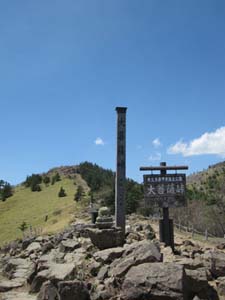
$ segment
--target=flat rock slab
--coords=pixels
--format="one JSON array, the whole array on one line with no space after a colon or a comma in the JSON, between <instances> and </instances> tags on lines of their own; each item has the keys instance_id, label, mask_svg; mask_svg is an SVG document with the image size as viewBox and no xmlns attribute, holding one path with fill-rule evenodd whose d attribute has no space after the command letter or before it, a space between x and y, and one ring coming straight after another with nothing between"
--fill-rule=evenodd
<instances>
[{"instance_id":1,"label":"flat rock slab","mask_svg":"<svg viewBox=\"0 0 225 300\"><path fill-rule=\"evenodd\" d=\"M80 243L76 240L70 239L66 240L63 240L60 245L60 251L63 252L71 252L76 249L80 247Z\"/></svg>"},{"instance_id":2,"label":"flat rock slab","mask_svg":"<svg viewBox=\"0 0 225 300\"><path fill-rule=\"evenodd\" d=\"M0 300L36 300L36 296L32 295L29 294L24 292L11 291L3 294L0 294Z\"/></svg>"},{"instance_id":3,"label":"flat rock slab","mask_svg":"<svg viewBox=\"0 0 225 300\"><path fill-rule=\"evenodd\" d=\"M172 263L145 263L131 268L126 275L122 288L122 298L125 300L137 300L141 299L162 300L164 299L169 300L184 300L184 288L185 274L183 266Z\"/></svg>"},{"instance_id":4,"label":"flat rock slab","mask_svg":"<svg viewBox=\"0 0 225 300\"><path fill-rule=\"evenodd\" d=\"M125 250L123 247L114 247L116 248L104 249L106 250L97 251L93 256L95 260L104 263L111 263L114 259L119 258L121 257Z\"/></svg>"},{"instance_id":5,"label":"flat rock slab","mask_svg":"<svg viewBox=\"0 0 225 300\"><path fill-rule=\"evenodd\" d=\"M6 292L12 289L17 288L23 286L23 282L15 280L1 280L0 283L0 292Z\"/></svg>"},{"instance_id":6,"label":"flat rock slab","mask_svg":"<svg viewBox=\"0 0 225 300\"><path fill-rule=\"evenodd\" d=\"M23 279L24 281L25 282L31 275L34 272L35 268L35 264L31 261L29 259L13 258L8 261L4 269L4 273L9 279L16 278Z\"/></svg>"}]
</instances>

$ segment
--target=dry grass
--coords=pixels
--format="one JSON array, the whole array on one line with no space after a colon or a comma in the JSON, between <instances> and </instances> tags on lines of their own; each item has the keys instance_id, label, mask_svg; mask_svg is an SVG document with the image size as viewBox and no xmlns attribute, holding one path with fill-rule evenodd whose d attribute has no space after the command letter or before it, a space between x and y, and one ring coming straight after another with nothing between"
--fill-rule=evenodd
<instances>
[{"instance_id":1,"label":"dry grass","mask_svg":"<svg viewBox=\"0 0 225 300\"><path fill-rule=\"evenodd\" d=\"M85 181L83 181L80 175L76 175L75 182L76 180L76 185L74 185L74 179L62 178L62 180L46 187L43 183L41 186L42 190L41 192L31 192L31 190L22 186L18 186L16 189L15 194L4 202L0 202L0 245L15 239L22 237L22 233L19 227L24 220L31 228L42 229L43 233L54 232L60 231L65 227L73 220L75 215L80 212L83 204L77 204L73 199L78 185L82 185L85 191L88 192L88 187ZM65 189L67 195L66 197L58 198L58 193L61 186Z\"/></svg>"}]
</instances>

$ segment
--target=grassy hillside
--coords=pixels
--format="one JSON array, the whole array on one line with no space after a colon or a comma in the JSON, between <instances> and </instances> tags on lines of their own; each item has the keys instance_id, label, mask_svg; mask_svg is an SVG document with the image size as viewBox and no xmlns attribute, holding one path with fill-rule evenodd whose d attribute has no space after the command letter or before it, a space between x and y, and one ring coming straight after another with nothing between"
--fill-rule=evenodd
<instances>
[{"instance_id":1,"label":"grassy hillside","mask_svg":"<svg viewBox=\"0 0 225 300\"><path fill-rule=\"evenodd\" d=\"M85 200L77 203L74 199L74 195L78 186L81 185L87 193L90 190L86 183L78 173L71 178L69 178L61 173L61 181L56 182L54 185L49 184L48 186L42 183L40 192L32 192L30 188L26 188L22 185L16 187L14 195L4 202L0 202L0 244L22 237L22 232L18 228L24 220L29 226L31 225L33 229L38 230L42 229L43 233L50 232L55 232L65 227L69 222L73 220L75 216L81 209L81 207ZM61 186L65 189L67 196L59 199L58 194Z\"/></svg>"},{"instance_id":2,"label":"grassy hillside","mask_svg":"<svg viewBox=\"0 0 225 300\"><path fill-rule=\"evenodd\" d=\"M84 162L77 166L66 166L55 168L44 174L29 176L24 183L15 188L14 195L10 197L4 202L0 201L0 245L6 242L22 237L24 235L19 228L22 223L25 222L34 229L43 231L41 233L55 232L59 231L69 224L77 215L81 215L81 211L86 210L91 199L97 207L104 205L109 206L113 212L115 201L115 193L114 184L115 174L110 170L104 169L95 164ZM143 190L141 185L132 180L126 179L126 205L127 213L135 212L143 198ZM78 202L74 201L74 196L79 186L83 188L84 194ZM68 196L64 197L58 197L58 192L62 186ZM52 185L52 180L57 173L61 177L61 181L54 181ZM49 177L50 182L46 184L44 178ZM37 182L41 177L42 183ZM33 180L35 176L35 185Z\"/></svg>"},{"instance_id":3,"label":"grassy hillside","mask_svg":"<svg viewBox=\"0 0 225 300\"><path fill-rule=\"evenodd\" d=\"M196 173L191 175L187 177L187 191L188 207L184 209L177 209L175 212L175 217L176 221L183 223L187 226L192 226L196 229L204 232L206 229L214 235L223 237L225 233L225 161L215 165L209 166L209 168L201 172Z\"/></svg>"}]
</instances>

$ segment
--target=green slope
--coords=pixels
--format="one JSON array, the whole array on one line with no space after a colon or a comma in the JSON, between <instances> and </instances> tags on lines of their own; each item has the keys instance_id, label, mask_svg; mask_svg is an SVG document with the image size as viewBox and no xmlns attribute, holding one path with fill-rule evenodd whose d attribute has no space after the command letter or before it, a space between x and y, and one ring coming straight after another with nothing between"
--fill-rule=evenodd
<instances>
[{"instance_id":1,"label":"green slope","mask_svg":"<svg viewBox=\"0 0 225 300\"><path fill-rule=\"evenodd\" d=\"M23 221L32 226L32 229L44 233L51 232L55 232L62 229L72 221L77 213L79 213L85 201L85 196L81 204L73 200L78 185L82 185L87 194L89 189L86 183L78 173L71 178L67 178L61 175L61 181L57 182L53 185L46 186L41 184L42 192L31 192L30 188L26 188L22 185L15 188L15 192L13 196L9 198L4 202L0 202L0 245L9 241L22 237L22 232L18 228ZM59 199L58 194L61 186L65 189L67 196Z\"/></svg>"}]
</instances>

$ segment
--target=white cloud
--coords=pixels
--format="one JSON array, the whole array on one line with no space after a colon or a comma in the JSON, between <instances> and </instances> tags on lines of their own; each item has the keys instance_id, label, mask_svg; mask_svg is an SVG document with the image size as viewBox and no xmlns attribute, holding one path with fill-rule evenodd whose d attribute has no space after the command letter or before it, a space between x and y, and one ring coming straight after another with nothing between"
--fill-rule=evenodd
<instances>
[{"instance_id":1,"label":"white cloud","mask_svg":"<svg viewBox=\"0 0 225 300\"><path fill-rule=\"evenodd\" d=\"M161 146L161 143L159 138L157 138L153 140L152 143L155 148L157 148Z\"/></svg>"},{"instance_id":2,"label":"white cloud","mask_svg":"<svg viewBox=\"0 0 225 300\"><path fill-rule=\"evenodd\" d=\"M105 143L102 138L98 137L99 138L95 138L97 139L93 142L97 145L99 145L104 146L105 144Z\"/></svg>"},{"instance_id":3,"label":"white cloud","mask_svg":"<svg viewBox=\"0 0 225 300\"><path fill-rule=\"evenodd\" d=\"M161 160L161 153L158 152L154 154L149 156L148 160L151 161L157 161Z\"/></svg>"},{"instance_id":4,"label":"white cloud","mask_svg":"<svg viewBox=\"0 0 225 300\"><path fill-rule=\"evenodd\" d=\"M202 135L199 137L193 140L188 143L186 143L181 140L179 141L175 144L170 146L168 150L168 154L181 154L184 156L191 156L196 155L211 154L218 155L222 157L225 157L225 127L220 127L222 128L219 128L213 132L207 132Z\"/></svg>"}]
</instances>

